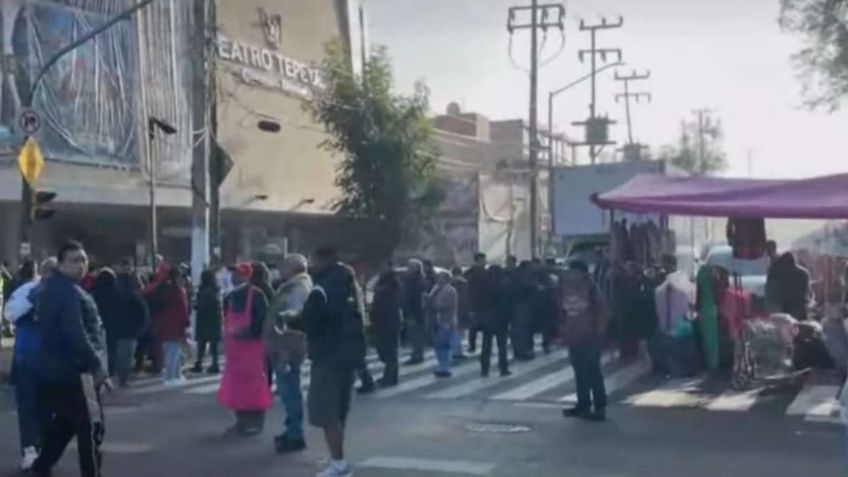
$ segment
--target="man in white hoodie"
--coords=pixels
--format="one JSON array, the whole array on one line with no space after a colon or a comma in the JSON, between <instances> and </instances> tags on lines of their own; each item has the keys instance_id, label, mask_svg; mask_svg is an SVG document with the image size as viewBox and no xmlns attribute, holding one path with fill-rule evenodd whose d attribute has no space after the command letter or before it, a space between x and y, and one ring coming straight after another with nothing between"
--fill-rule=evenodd
<instances>
[{"instance_id":1,"label":"man in white hoodie","mask_svg":"<svg viewBox=\"0 0 848 477\"><path fill-rule=\"evenodd\" d=\"M33 261L23 263L18 278L25 282L15 289L4 309L4 318L15 325L17 332L12 369L13 381L18 413L19 433L22 455L20 466L21 470L29 470L38 455L38 443L40 430L45 420L43 413L38 410L36 394L36 381L33 375L33 360L40 347L40 334L34 319L34 305L40 279ZM55 259L48 259L41 264L40 271L41 276L48 276L55 267L56 263Z\"/></svg>"}]
</instances>

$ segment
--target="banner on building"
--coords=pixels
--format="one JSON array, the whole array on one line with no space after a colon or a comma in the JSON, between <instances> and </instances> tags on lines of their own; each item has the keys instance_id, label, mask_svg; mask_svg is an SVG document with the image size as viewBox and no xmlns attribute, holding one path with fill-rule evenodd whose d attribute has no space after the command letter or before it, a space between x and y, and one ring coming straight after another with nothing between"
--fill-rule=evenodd
<instances>
[{"instance_id":1,"label":"banner on building","mask_svg":"<svg viewBox=\"0 0 848 477\"><path fill-rule=\"evenodd\" d=\"M135 34L132 22L121 22L63 57L49 69L34 96L32 107L45 119L39 135L39 142L47 158L79 163L129 166L138 164L138 137L139 99ZM109 18L109 14L46 1L0 1L0 20L5 26L1 41L4 56L14 58L17 68L4 69L0 86L0 129L17 132L17 111L23 106L38 73L57 52L100 25Z\"/></svg>"}]
</instances>

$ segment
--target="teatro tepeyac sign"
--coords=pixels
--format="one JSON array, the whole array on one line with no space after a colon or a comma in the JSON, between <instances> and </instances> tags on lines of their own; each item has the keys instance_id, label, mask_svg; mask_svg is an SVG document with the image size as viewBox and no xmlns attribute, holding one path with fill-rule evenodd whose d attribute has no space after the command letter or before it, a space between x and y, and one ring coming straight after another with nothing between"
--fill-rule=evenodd
<instances>
[{"instance_id":1,"label":"teatro tepeyac sign","mask_svg":"<svg viewBox=\"0 0 848 477\"><path fill-rule=\"evenodd\" d=\"M235 40L219 34L217 38L218 57L241 66L238 76L246 83L273 89L308 99L312 98L314 89L324 89L325 85L323 81L321 70L266 48Z\"/></svg>"}]
</instances>

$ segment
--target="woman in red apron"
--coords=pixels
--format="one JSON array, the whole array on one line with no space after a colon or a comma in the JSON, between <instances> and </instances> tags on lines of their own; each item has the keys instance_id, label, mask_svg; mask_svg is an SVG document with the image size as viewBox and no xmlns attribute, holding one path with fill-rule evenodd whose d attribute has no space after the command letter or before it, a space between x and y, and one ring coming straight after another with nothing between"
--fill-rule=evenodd
<instances>
[{"instance_id":1,"label":"woman in red apron","mask_svg":"<svg viewBox=\"0 0 848 477\"><path fill-rule=\"evenodd\" d=\"M248 283L252 272L252 266L246 262L237 266L234 280L239 285L226 297L224 325L225 367L218 395L218 401L222 406L235 412L236 424L228 431L245 435L261 433L264 423L265 411L271 406L272 400L265 371L265 356L262 335L262 327L268 306L267 299L261 291Z\"/></svg>"}]
</instances>

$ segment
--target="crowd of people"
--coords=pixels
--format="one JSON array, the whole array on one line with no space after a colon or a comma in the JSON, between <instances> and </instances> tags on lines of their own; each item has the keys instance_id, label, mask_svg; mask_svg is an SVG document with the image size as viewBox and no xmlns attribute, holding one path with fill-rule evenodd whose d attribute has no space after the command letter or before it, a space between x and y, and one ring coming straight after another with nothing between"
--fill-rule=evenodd
<instances>
[{"instance_id":1,"label":"crowd of people","mask_svg":"<svg viewBox=\"0 0 848 477\"><path fill-rule=\"evenodd\" d=\"M411 347L409 366L421 365L429 348L436 354L435 377L450 379L454 362L471 358L480 343L480 376L489 377L493 342L498 346L498 374L510 376L510 343L514 360L533 360L536 354L535 336L542 335L542 350L548 353L556 336L566 333L577 380L579 403L564 415L603 420L606 405L599 360L606 324L605 307L585 264L575 263L570 275L556 271L552 264L509 259L502 265L488 265L485 254L476 254L472 268L448 270L434 267L431 262L412 259L402 268L388 263L376 279L372 293L365 293L353 268L340 261L334 248L321 247L310 256L288 254L277 263L243 262L225 268L217 258L201 275L197 289L193 291L188 266L172 265L159 256L151 274L140 273L127 262L111 268L90 266L83 245L72 241L61 246L56 255L37 266L31 259L23 262L9 283L3 315L17 330L12 371L18 405L23 469L37 476L48 475L71 438L77 437L82 476L101 476L102 457L99 450L104 432L100 395L105 390L129 386L136 372L160 373L165 387L181 385L185 372L216 374L223 371L216 401L235 416L227 435L254 435L264 430L265 413L272 405L273 380L285 411L284 432L273 439L279 453L305 450L304 420L323 430L331 459L319 477L337 477L351 474L344 457L345 426L354 390L364 394L399 384L401 346ZM380 379L373 379L364 359L370 342L384 366ZM306 359L310 359L310 390L305 400L301 388L301 371ZM184 367L183 358L191 353L190 343L196 344L195 362ZM560 279L575 291L563 302ZM219 350L223 346L224 368L219 368ZM569 314L566 328L557 317Z\"/></svg>"}]
</instances>

